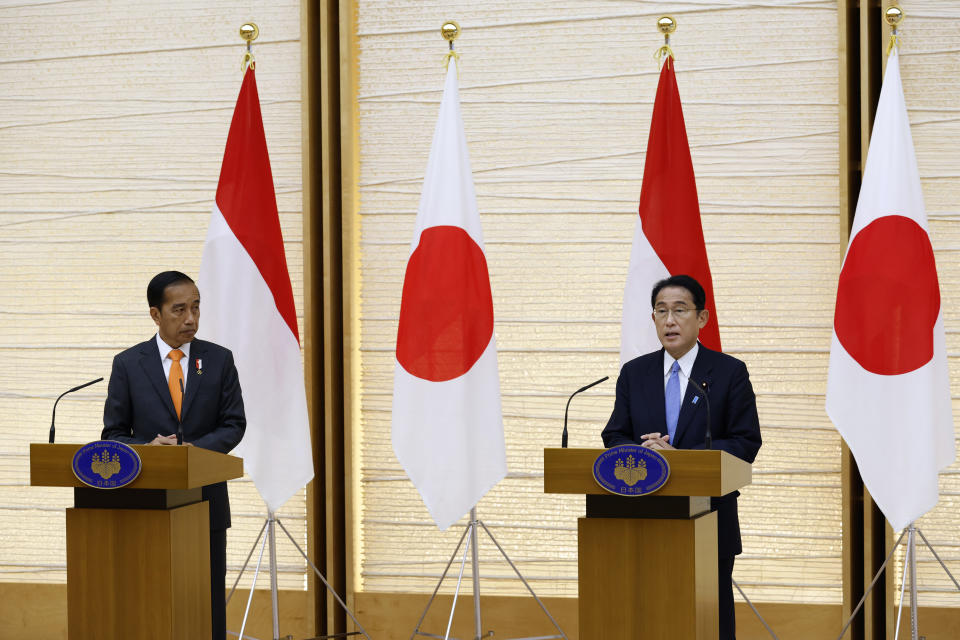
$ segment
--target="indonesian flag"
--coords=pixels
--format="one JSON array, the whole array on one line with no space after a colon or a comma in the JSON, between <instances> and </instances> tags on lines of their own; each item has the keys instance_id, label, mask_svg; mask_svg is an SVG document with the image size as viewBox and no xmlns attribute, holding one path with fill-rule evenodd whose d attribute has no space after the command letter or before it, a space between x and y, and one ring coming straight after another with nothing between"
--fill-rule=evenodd
<instances>
[{"instance_id":1,"label":"indonesian flag","mask_svg":"<svg viewBox=\"0 0 960 640\"><path fill-rule=\"evenodd\" d=\"M935 261L928 230L919 177L900 78L897 51L888 59L851 236L839 279L831 348L826 410L853 453L867 489L894 529L898 531L935 506L938 500L938 473L956 458L942 308Z\"/></svg>"},{"instance_id":2,"label":"indonesian flag","mask_svg":"<svg viewBox=\"0 0 960 640\"><path fill-rule=\"evenodd\" d=\"M493 302L467 146L460 109L456 64L448 66L446 82L428 163L403 288L397 339L392 416L392 440L395 454L419 492L438 528L446 529L467 512L507 473L494 328Z\"/></svg>"},{"instance_id":3,"label":"indonesian flag","mask_svg":"<svg viewBox=\"0 0 960 640\"><path fill-rule=\"evenodd\" d=\"M710 312L709 321L699 334L699 339L706 347L720 351L721 347L712 281L703 235L695 180L672 57L668 57L661 71L652 116L639 205L639 216L636 221L628 273L624 292L621 337L621 365L636 357L661 348L651 316L650 294L655 283L672 275L686 274L693 277L704 287L706 294L706 307Z\"/></svg>"},{"instance_id":4,"label":"indonesian flag","mask_svg":"<svg viewBox=\"0 0 960 640\"><path fill-rule=\"evenodd\" d=\"M204 247L199 280L203 312L201 330L205 337L232 350L243 390L247 426L244 438L233 453L243 457L246 469L271 512L277 511L283 503L313 477L312 455L298 330L293 294L287 266L253 67L245 73L227 140L218 188Z\"/></svg>"}]
</instances>

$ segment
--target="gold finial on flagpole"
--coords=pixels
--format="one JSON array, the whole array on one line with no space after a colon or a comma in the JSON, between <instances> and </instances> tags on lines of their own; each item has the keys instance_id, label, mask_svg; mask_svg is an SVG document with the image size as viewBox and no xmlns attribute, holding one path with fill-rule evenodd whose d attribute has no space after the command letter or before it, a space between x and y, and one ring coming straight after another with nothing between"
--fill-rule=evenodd
<instances>
[{"instance_id":1,"label":"gold finial on flagpole","mask_svg":"<svg viewBox=\"0 0 960 640\"><path fill-rule=\"evenodd\" d=\"M885 10L884 17L885 22L891 27L891 32L886 54L889 56L894 49L898 48L899 42L898 28L904 17L904 13L900 6L894 2Z\"/></svg>"},{"instance_id":2,"label":"gold finial on flagpole","mask_svg":"<svg viewBox=\"0 0 960 640\"><path fill-rule=\"evenodd\" d=\"M890 27L896 28L900 23L903 20L904 14L901 8L896 4L892 4L885 10L885 20Z\"/></svg>"},{"instance_id":3,"label":"gold finial on flagpole","mask_svg":"<svg viewBox=\"0 0 960 640\"><path fill-rule=\"evenodd\" d=\"M252 42L258 38L259 34L259 28L255 23L250 22L242 24L239 31L240 38L246 42L246 52L243 57L241 64L241 70L245 73L248 68L255 68L255 60L252 51Z\"/></svg>"},{"instance_id":4,"label":"gold finial on flagpole","mask_svg":"<svg viewBox=\"0 0 960 640\"><path fill-rule=\"evenodd\" d=\"M459 54L454 51L454 41L459 37L461 29L458 23L452 20L446 20L441 27L441 35L449 43L449 50L444 59L445 68L448 68L450 59L453 58L457 64L458 71L459 73Z\"/></svg>"},{"instance_id":5,"label":"gold finial on flagpole","mask_svg":"<svg viewBox=\"0 0 960 640\"><path fill-rule=\"evenodd\" d=\"M669 64L669 59L675 57L670 45L670 35L676 31L677 25L676 19L671 16L661 16L657 22L657 27L658 31L664 34L664 45L658 49L654 56L658 63L658 66L663 57L666 56L666 64Z\"/></svg>"},{"instance_id":6,"label":"gold finial on flagpole","mask_svg":"<svg viewBox=\"0 0 960 640\"><path fill-rule=\"evenodd\" d=\"M669 44L669 35L676 31L677 24L675 19L671 16L663 16L658 19L657 24L658 30L665 35L666 44Z\"/></svg>"},{"instance_id":7,"label":"gold finial on flagpole","mask_svg":"<svg viewBox=\"0 0 960 640\"><path fill-rule=\"evenodd\" d=\"M449 48L453 51L454 45L454 41L460 36L460 26L456 21L448 20L443 23L441 27L441 34L443 38L449 42Z\"/></svg>"}]
</instances>

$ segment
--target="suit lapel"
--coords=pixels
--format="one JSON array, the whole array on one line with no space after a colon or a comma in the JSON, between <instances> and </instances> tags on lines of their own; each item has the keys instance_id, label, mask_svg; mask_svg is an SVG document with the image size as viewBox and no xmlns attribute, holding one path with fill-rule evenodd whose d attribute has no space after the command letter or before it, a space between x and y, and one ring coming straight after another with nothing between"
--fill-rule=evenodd
<instances>
[{"instance_id":1,"label":"suit lapel","mask_svg":"<svg viewBox=\"0 0 960 640\"><path fill-rule=\"evenodd\" d=\"M711 381L712 365L711 353L701 344L691 372L691 380L688 384L681 405L676 434L676 443L680 442L690 427L695 416L706 409L700 409L704 402L697 392L690 388L694 384L693 380L700 384L706 384L709 391ZM695 403L694 398L699 398Z\"/></svg>"},{"instance_id":2,"label":"suit lapel","mask_svg":"<svg viewBox=\"0 0 960 640\"><path fill-rule=\"evenodd\" d=\"M168 382L165 377L158 347L155 339L142 343L140 365L155 390L168 410L172 418L176 421L177 417L168 386Z\"/></svg>"},{"instance_id":3,"label":"suit lapel","mask_svg":"<svg viewBox=\"0 0 960 640\"><path fill-rule=\"evenodd\" d=\"M206 352L205 345L200 340L194 340L191 345L189 362L186 364L189 370L181 408L181 421L185 421L188 412L194 398L197 394L202 382L202 369L197 366L198 360L202 360Z\"/></svg>"},{"instance_id":4,"label":"suit lapel","mask_svg":"<svg viewBox=\"0 0 960 640\"><path fill-rule=\"evenodd\" d=\"M663 366L663 349L661 349L658 357L652 358L651 368L645 373L644 387L646 391L644 401L649 410L650 421L649 428L644 433L651 431L658 431L662 434L667 434L667 428L665 410L665 391Z\"/></svg>"}]
</instances>

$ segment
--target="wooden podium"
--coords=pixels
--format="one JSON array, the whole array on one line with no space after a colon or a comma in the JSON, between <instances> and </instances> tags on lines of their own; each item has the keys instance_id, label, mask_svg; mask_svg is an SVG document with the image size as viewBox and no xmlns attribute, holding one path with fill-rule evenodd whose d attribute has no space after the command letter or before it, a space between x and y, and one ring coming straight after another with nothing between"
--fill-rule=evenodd
<instances>
[{"instance_id":1,"label":"wooden podium","mask_svg":"<svg viewBox=\"0 0 960 640\"><path fill-rule=\"evenodd\" d=\"M80 444L32 444L30 448L31 486L74 487L75 506L66 510L68 617L68 640L161 639L209 638L211 634L209 555L209 510L201 495L202 486L243 476L242 459L195 447L134 446L143 464L138 478L127 487L109 490L93 489L78 481L72 470L72 459Z\"/></svg>"},{"instance_id":2,"label":"wooden podium","mask_svg":"<svg viewBox=\"0 0 960 640\"><path fill-rule=\"evenodd\" d=\"M629 640L714 640L718 639L717 515L710 511L710 497L725 495L751 483L751 465L725 452L701 450L661 450L671 467L668 482L652 495L627 498L607 492L593 478L593 462L605 449L571 449L549 448L544 450L544 493L586 494L586 517L578 519L579 633L580 639Z\"/></svg>"}]
</instances>

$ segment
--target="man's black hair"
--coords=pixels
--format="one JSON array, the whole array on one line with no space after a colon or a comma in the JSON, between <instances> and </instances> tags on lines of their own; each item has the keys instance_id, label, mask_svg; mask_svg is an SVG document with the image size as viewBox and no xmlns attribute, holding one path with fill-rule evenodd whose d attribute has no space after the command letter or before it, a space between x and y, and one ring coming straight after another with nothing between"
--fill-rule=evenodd
<instances>
[{"instance_id":1,"label":"man's black hair","mask_svg":"<svg viewBox=\"0 0 960 640\"><path fill-rule=\"evenodd\" d=\"M694 305L697 311L701 311L705 308L706 296L704 289L697 280L690 276L681 274L671 276L656 283L653 288L651 296L651 306L656 307L656 298L661 290L668 287L678 287L683 288L689 291L693 299Z\"/></svg>"},{"instance_id":2,"label":"man's black hair","mask_svg":"<svg viewBox=\"0 0 960 640\"><path fill-rule=\"evenodd\" d=\"M165 271L154 276L148 285L147 290L147 298L149 307L154 308L161 309L164 301L166 288L172 285L183 283L189 283L194 284L194 280L182 272L176 271Z\"/></svg>"}]
</instances>

